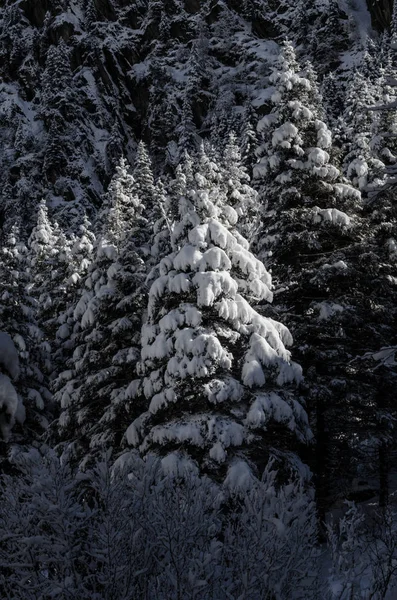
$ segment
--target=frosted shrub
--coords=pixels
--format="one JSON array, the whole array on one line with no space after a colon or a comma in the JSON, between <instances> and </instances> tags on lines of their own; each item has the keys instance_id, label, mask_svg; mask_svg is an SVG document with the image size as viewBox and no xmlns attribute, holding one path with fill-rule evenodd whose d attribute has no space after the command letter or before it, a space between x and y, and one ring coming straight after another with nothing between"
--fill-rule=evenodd
<instances>
[{"instance_id":1,"label":"frosted shrub","mask_svg":"<svg viewBox=\"0 0 397 600\"><path fill-rule=\"evenodd\" d=\"M244 498L192 472L169 476L160 460L149 455L144 462L134 454L127 455L111 469L108 455L87 473L75 473L52 452L16 452L12 458L18 476L2 476L0 486L0 596L5 599L33 600L56 597L83 600L195 600L218 600L315 598L316 542L314 514L311 500L297 480L279 489L275 483L276 473L268 467L262 480L248 490Z\"/></svg>"},{"instance_id":2,"label":"frosted shrub","mask_svg":"<svg viewBox=\"0 0 397 600\"><path fill-rule=\"evenodd\" d=\"M235 510L226 524L224 549L229 577L227 590L232 598L241 598L253 600L280 600L293 598L305 600L318 598L317 563L319 553L316 547L316 523L314 502L299 480L293 480L287 485L278 487L276 483L277 471L273 470L272 460L265 470L262 481L257 481L249 491L237 501Z\"/></svg>"},{"instance_id":3,"label":"frosted shrub","mask_svg":"<svg viewBox=\"0 0 397 600\"><path fill-rule=\"evenodd\" d=\"M389 594L397 582L397 553L396 514L389 509L368 516L352 502L347 502L348 508L345 514L340 520L337 526L332 523L327 526L328 543L332 561L332 568L329 580L330 598L340 600L381 600L391 597Z\"/></svg>"},{"instance_id":4,"label":"frosted shrub","mask_svg":"<svg viewBox=\"0 0 397 600\"><path fill-rule=\"evenodd\" d=\"M332 561L332 567L330 583L331 597L339 600L346 599L361 598L359 587L361 578L366 570L366 565L364 555L364 541L361 534L363 529L364 516L357 508L354 503L348 503L348 509L345 515L341 518L336 526L332 523L327 526L327 531L328 543Z\"/></svg>"},{"instance_id":5,"label":"frosted shrub","mask_svg":"<svg viewBox=\"0 0 397 600\"><path fill-rule=\"evenodd\" d=\"M36 449L26 453L19 452L14 458L14 462L19 471L17 477L2 476L0 490L0 598L28 600L56 597L88 599L84 578L85 565L84 548L86 544L90 511L85 507L79 494L77 482L67 465L62 465L53 453L47 453L43 458Z\"/></svg>"}]
</instances>

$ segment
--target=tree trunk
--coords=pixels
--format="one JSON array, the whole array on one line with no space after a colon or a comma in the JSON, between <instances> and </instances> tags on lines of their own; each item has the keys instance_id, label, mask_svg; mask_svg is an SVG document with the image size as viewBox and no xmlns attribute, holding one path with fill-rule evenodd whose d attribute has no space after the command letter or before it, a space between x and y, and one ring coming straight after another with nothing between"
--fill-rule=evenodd
<instances>
[{"instance_id":1,"label":"tree trunk","mask_svg":"<svg viewBox=\"0 0 397 600\"><path fill-rule=\"evenodd\" d=\"M388 445L386 441L381 441L378 452L379 467L379 506L382 508L386 508L388 504L389 494L389 472L388 449Z\"/></svg>"},{"instance_id":2,"label":"tree trunk","mask_svg":"<svg viewBox=\"0 0 397 600\"><path fill-rule=\"evenodd\" d=\"M316 475L315 479L316 493L316 501L319 535L320 541L325 540L325 523L328 495L327 459L328 451L328 437L326 427L326 423L325 414L326 410L323 400L318 398L316 409Z\"/></svg>"}]
</instances>

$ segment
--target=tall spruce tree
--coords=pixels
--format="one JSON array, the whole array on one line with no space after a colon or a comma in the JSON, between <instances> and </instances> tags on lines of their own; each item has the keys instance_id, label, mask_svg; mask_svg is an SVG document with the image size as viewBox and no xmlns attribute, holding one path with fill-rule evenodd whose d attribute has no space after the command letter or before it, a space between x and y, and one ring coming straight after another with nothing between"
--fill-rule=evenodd
<instances>
[{"instance_id":1,"label":"tall spruce tree","mask_svg":"<svg viewBox=\"0 0 397 600\"><path fill-rule=\"evenodd\" d=\"M209 33L205 21L204 15L200 13L198 20L197 30L197 36L192 45L190 54L187 63L187 81L184 89L180 122L177 128L179 152L182 157L184 151L191 152L197 149L199 128L202 123L204 115L208 108L211 102L211 94L209 90L211 78L210 63L210 59L208 51L209 41ZM205 7L203 5L202 13Z\"/></svg>"},{"instance_id":2,"label":"tall spruce tree","mask_svg":"<svg viewBox=\"0 0 397 600\"><path fill-rule=\"evenodd\" d=\"M51 379L57 376L65 363L68 352L64 352L70 343L69 339L72 333L71 324L71 314L80 281L87 271L93 247L88 228L88 221L82 225L79 236L72 235L68 236L60 229L57 223L51 223L45 200L42 200L38 208L36 224L31 233L28 242L28 260L30 283L30 292L36 303L36 317L42 331L47 348L46 370Z\"/></svg>"},{"instance_id":3,"label":"tall spruce tree","mask_svg":"<svg viewBox=\"0 0 397 600\"><path fill-rule=\"evenodd\" d=\"M373 113L369 109L376 101L375 93L372 85L360 71L356 70L353 74L352 78L348 85L346 95L346 106L343 115L343 120L345 129L344 136L346 142L342 148L343 158L343 170L354 186L363 191L367 188L381 171L384 165L381 161L374 156L371 146L371 131L373 127Z\"/></svg>"},{"instance_id":4,"label":"tall spruce tree","mask_svg":"<svg viewBox=\"0 0 397 600\"><path fill-rule=\"evenodd\" d=\"M38 207L36 224L31 233L28 242L28 251L27 262L29 270L29 288L31 296L35 299L36 307L36 318L42 331L46 346L46 350L45 369L48 376L52 373L52 368L50 359L51 353L52 336L50 331L47 331L47 323L54 316L52 311L53 303L53 299L56 294L51 281L53 271L52 268L55 256L57 252L56 246L57 238L48 216L46 201L42 200Z\"/></svg>"},{"instance_id":5,"label":"tall spruce tree","mask_svg":"<svg viewBox=\"0 0 397 600\"><path fill-rule=\"evenodd\" d=\"M258 221L259 205L257 192L250 185L250 180L247 170L243 164L240 148L238 144L236 135L232 132L229 136L226 146L223 153L221 164L221 171L223 184L226 188L226 194L227 204L231 205L236 211L238 215L238 219L237 230L248 240L252 240L259 225Z\"/></svg>"},{"instance_id":6,"label":"tall spruce tree","mask_svg":"<svg viewBox=\"0 0 397 600\"><path fill-rule=\"evenodd\" d=\"M104 208L100 217L102 229L96 244L95 255L74 308L73 346L74 350L70 365L70 369L60 374L56 396L61 405L61 415L59 419L59 437L61 445L71 451L82 467L98 452L109 447L118 448L126 426L129 420L131 382L135 377L135 364L139 356L138 346L141 326L141 317L145 301L145 261L148 255L148 221L143 217L144 205L136 194L136 183L125 160L121 159L109 188Z\"/></svg>"},{"instance_id":7,"label":"tall spruce tree","mask_svg":"<svg viewBox=\"0 0 397 600\"><path fill-rule=\"evenodd\" d=\"M61 117L66 118L70 113L73 92L72 83L72 73L70 65L69 49L61 38L59 44L50 46L47 54L46 67L43 76L43 82L41 112L40 115L48 127L54 118Z\"/></svg>"},{"instance_id":8,"label":"tall spruce tree","mask_svg":"<svg viewBox=\"0 0 397 600\"><path fill-rule=\"evenodd\" d=\"M379 475L379 502L385 508L389 499L390 475L393 468L392 459L397 443L395 429L396 415L394 396L396 373L393 348L395 344L395 331L397 326L396 295L397 269L397 208L395 197L393 139L395 128L395 119L394 110L383 109L378 116L377 148L383 148L382 157L387 165L383 180L379 182L378 189L372 189L365 207L365 216L368 222L370 233L366 242L366 254L371 257L370 266L366 274L369 283L368 287L369 319L368 336L371 341L370 348L354 364L361 378L369 380L374 391L373 395L376 408L374 423L368 429L368 438L362 446L363 455L370 454L367 462L372 461L371 475L375 474Z\"/></svg>"},{"instance_id":9,"label":"tall spruce tree","mask_svg":"<svg viewBox=\"0 0 397 600\"><path fill-rule=\"evenodd\" d=\"M6 374L15 380L15 388L18 400L14 412L7 421L12 431L12 441L19 443L29 443L38 439L48 426L47 418L51 416L51 398L44 369L48 350L36 317L36 308L35 301L30 292L30 282L26 246L21 239L19 225L16 223L6 238L2 240L0 331L9 336L9 344L3 339L1 343L3 360L10 348L10 359L13 352L12 347L13 342L18 354L15 361L11 361ZM4 387L2 391L11 396L12 390Z\"/></svg>"},{"instance_id":10,"label":"tall spruce tree","mask_svg":"<svg viewBox=\"0 0 397 600\"><path fill-rule=\"evenodd\" d=\"M312 83L299 69L291 44L286 43L271 79L276 88L272 98L274 106L270 114L262 118L258 127L263 142L258 150L259 161L255 168L265 207L262 232L259 236L260 251L267 265L274 264L277 292L275 306L277 316L288 323L297 342L297 355L305 371L304 391L307 397L317 441L314 469L316 474L318 507L320 519L324 519L326 508L340 490L345 492L352 477L358 473L359 463L356 440L364 440L370 428L374 434L376 418L376 390L369 379L362 378L350 361L373 346L375 341L370 332L376 321L370 307L376 294L372 274L376 263L369 247L370 225L364 217L360 192L349 184L330 160L332 141L330 131L320 118L321 108L314 99L319 97Z\"/></svg>"},{"instance_id":11,"label":"tall spruce tree","mask_svg":"<svg viewBox=\"0 0 397 600\"><path fill-rule=\"evenodd\" d=\"M0 384L1 388L0 397L0 461L1 469L4 470L7 460L7 443L11 436L15 424L22 426L26 418L26 408L27 400L21 379L20 353L26 351L26 345L23 334L26 338L26 318L23 313L24 283L19 266L23 263L25 248L18 238L18 227L14 226L7 238L2 240L1 255L2 259L1 264L0 344ZM23 366L26 368L26 360Z\"/></svg>"},{"instance_id":12,"label":"tall spruce tree","mask_svg":"<svg viewBox=\"0 0 397 600\"><path fill-rule=\"evenodd\" d=\"M138 145L134 163L133 174L133 180L130 179L130 186L132 186L136 193L144 202L148 211L151 211L151 217L156 211L156 192L151 162L145 143L141 140Z\"/></svg>"},{"instance_id":13,"label":"tall spruce tree","mask_svg":"<svg viewBox=\"0 0 397 600\"><path fill-rule=\"evenodd\" d=\"M350 220L340 209L356 206L361 194L343 180L337 168L332 164L329 152L332 144L331 132L323 120L319 94L315 84L298 65L292 44L286 41L270 80L276 88L272 96L273 110L259 121L258 130L260 137L257 153L258 161L254 168L254 174L260 194L260 199L263 209L263 225L257 249L265 261L269 258L272 264L281 266L276 271L276 276L285 286L289 278L287 260L291 262L292 273L296 268L300 257L289 249L290 244L302 244L302 248L317 252L321 249L318 237L322 235L322 228L309 227L310 223L332 222L344 226ZM329 216L323 210L329 208L332 196L339 206L339 211ZM288 284L294 285L294 279Z\"/></svg>"},{"instance_id":14,"label":"tall spruce tree","mask_svg":"<svg viewBox=\"0 0 397 600\"><path fill-rule=\"evenodd\" d=\"M374 116L372 126L371 148L374 154L386 169L397 163L397 121L396 110L388 110L383 109L378 111L374 111ZM393 78L395 74L392 68L382 69L382 74L379 81L380 95L378 106L389 106L396 102L397 97L395 88L389 84L389 80ZM375 108L372 104L371 108Z\"/></svg>"},{"instance_id":15,"label":"tall spruce tree","mask_svg":"<svg viewBox=\"0 0 397 600\"><path fill-rule=\"evenodd\" d=\"M301 442L307 442L311 436L305 411L298 400L294 389L301 376L301 368L292 362L285 346L292 342L289 331L278 322L262 317L252 308L251 303L272 300L271 279L263 264L248 251L248 241L231 233L238 220L237 212L226 203L220 187L197 170L194 175L195 186L179 197L179 219L173 231L173 252L160 261L159 276L152 285L149 294L147 320L142 330L140 371L142 375L142 391L148 407L128 428L126 436L129 443L140 448L143 453L157 452L170 469L178 469L178 463L196 463L213 477L241 483L254 472L260 475L272 454L284 453L284 458Z\"/></svg>"},{"instance_id":16,"label":"tall spruce tree","mask_svg":"<svg viewBox=\"0 0 397 600\"><path fill-rule=\"evenodd\" d=\"M241 129L241 140L240 144L243 163L251 177L252 174L252 169L255 162L255 151L258 145L255 124L257 119L256 118L255 112L249 103L245 108L242 128Z\"/></svg>"}]
</instances>

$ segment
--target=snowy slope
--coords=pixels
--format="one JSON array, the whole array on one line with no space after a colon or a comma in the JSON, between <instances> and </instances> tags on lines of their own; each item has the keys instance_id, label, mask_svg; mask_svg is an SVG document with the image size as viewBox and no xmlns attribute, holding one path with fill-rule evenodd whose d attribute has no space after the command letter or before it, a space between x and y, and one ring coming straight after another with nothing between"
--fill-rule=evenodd
<instances>
[{"instance_id":1,"label":"snowy slope","mask_svg":"<svg viewBox=\"0 0 397 600\"><path fill-rule=\"evenodd\" d=\"M41 0L23 2L2 0L0 4L0 75L4 82L0 90L0 140L0 196L6 218L16 205L29 228L32 209L43 197L62 215L65 225L80 221L82 212L90 213L99 205L121 153L132 161L137 141L143 137L149 146L160 171L167 156L171 162L176 159L181 140L187 131L207 138L214 130L241 129L249 106L260 113L266 110L269 66L277 53L278 42L287 35L296 41L301 58L313 58L322 73L336 67L343 51L363 37L369 21L363 0L353 8L347 1L334 16L337 30L332 41L318 42L335 23L327 20L331 1L316 0L307 15L299 16L294 3L282 12L266 8L267 4L261 0L250 11L232 0L197 3L191 1L169 0L163 4L147 0L129 5L122 1L85 3L81 0L47 3ZM356 40L346 42L346 13L352 16L357 26ZM301 34L309 25L315 31L310 39Z\"/></svg>"}]
</instances>

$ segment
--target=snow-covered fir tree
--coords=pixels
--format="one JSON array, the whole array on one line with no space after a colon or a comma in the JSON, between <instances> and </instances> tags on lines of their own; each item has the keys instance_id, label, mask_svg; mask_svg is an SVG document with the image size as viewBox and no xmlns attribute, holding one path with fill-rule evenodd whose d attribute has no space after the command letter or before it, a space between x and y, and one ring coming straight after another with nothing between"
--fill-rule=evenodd
<instances>
[{"instance_id":1,"label":"snow-covered fir tree","mask_svg":"<svg viewBox=\"0 0 397 600\"><path fill-rule=\"evenodd\" d=\"M25 327L25 318L22 312L20 303L23 296L23 282L21 283L18 268L20 259L22 263L24 250L23 245L16 241L17 227L15 227L6 240L3 240L1 273L2 277L1 294L0 329L0 440L1 456L0 460L2 467L7 454L7 448L4 442L8 442L15 424L23 425L26 416L23 396L21 394L22 390L18 390L18 381L21 375L19 353L15 343L16 341L20 350L24 350L24 340L21 334Z\"/></svg>"},{"instance_id":2,"label":"snow-covered fir tree","mask_svg":"<svg viewBox=\"0 0 397 600\"><path fill-rule=\"evenodd\" d=\"M133 177L130 184L131 188L130 194L134 195L142 201L145 207L145 218L150 225L145 237L146 251L151 255L152 259L149 259L148 270L155 265L159 256L167 252L170 242L170 222L173 218L172 214L173 210L167 192L166 187L161 178L155 182L153 173L151 160L144 142L140 140L136 153L133 170Z\"/></svg>"},{"instance_id":3,"label":"snow-covered fir tree","mask_svg":"<svg viewBox=\"0 0 397 600\"><path fill-rule=\"evenodd\" d=\"M54 302L58 290L54 289L52 278L53 274L52 268L57 251L56 245L57 237L48 216L46 201L42 200L38 207L36 224L31 233L28 240L28 251L27 261L29 272L29 284L28 288L32 297L35 301L35 307L36 319L40 326L45 344L43 349L45 353L43 364L46 373L49 377L53 369L51 362L51 354L53 350L53 331L48 331L48 322L55 317L53 310Z\"/></svg>"},{"instance_id":4,"label":"snow-covered fir tree","mask_svg":"<svg viewBox=\"0 0 397 600\"><path fill-rule=\"evenodd\" d=\"M238 231L248 240L252 240L259 225L258 221L259 205L257 192L250 185L250 179L246 169L243 164L240 148L239 148L236 135L232 132L228 137L228 141L222 156L221 171L223 181L227 191L226 196L227 203L231 205L236 211L238 216Z\"/></svg>"},{"instance_id":5,"label":"snow-covered fir tree","mask_svg":"<svg viewBox=\"0 0 397 600\"><path fill-rule=\"evenodd\" d=\"M342 179L338 170L331 162L330 152L332 144L331 132L323 120L319 94L314 83L298 65L292 44L285 41L280 55L270 79L275 88L272 98L273 110L258 122L258 132L260 136L257 152L258 161L254 168L254 174L260 194L260 199L263 209L263 224L258 243L259 252L273 264L282 263L285 270L290 259L292 266L300 259L295 252L301 243L301 250L319 251L320 247L317 237L323 229L309 225L327 221L342 226L348 225L349 217L342 211L351 204L355 206L361 195ZM284 284L289 280L288 269L285 273L276 270L276 275ZM339 208L337 212L330 214L325 212L333 201ZM288 246L293 242L294 252Z\"/></svg>"},{"instance_id":6,"label":"snow-covered fir tree","mask_svg":"<svg viewBox=\"0 0 397 600\"><path fill-rule=\"evenodd\" d=\"M84 282L90 266L94 259L93 251L96 239L89 219L85 216L83 222L78 229L78 233L69 237L65 236L62 230L56 229L57 241L57 253L52 265L52 285L59 293L52 296L52 319L47 323L55 332L55 347L57 348L55 357L60 365L57 370L58 375L73 351L73 331L75 324L73 313L81 288L82 282Z\"/></svg>"},{"instance_id":7,"label":"snow-covered fir tree","mask_svg":"<svg viewBox=\"0 0 397 600\"><path fill-rule=\"evenodd\" d=\"M68 364L71 368L59 374L56 397L62 406L59 421L59 439L62 447L69 449L82 464L91 459L94 453L106 447L118 447L129 419L130 401L134 384L130 385L135 376L135 364L139 356L138 347L142 316L146 299L145 281L146 271L145 262L148 258L148 222L143 215L146 206L136 194L136 182L129 172L127 162L122 157L108 191L105 206L100 217L102 231L97 240L94 257L76 302L73 315L75 324L72 331L73 355Z\"/></svg>"},{"instance_id":8,"label":"snow-covered fir tree","mask_svg":"<svg viewBox=\"0 0 397 600\"><path fill-rule=\"evenodd\" d=\"M72 75L68 48L63 40L60 40L59 44L50 46L47 55L46 68L43 75L43 80L42 117L50 120L57 117L66 117L67 111L70 110L71 96L71 85Z\"/></svg>"},{"instance_id":9,"label":"snow-covered fir tree","mask_svg":"<svg viewBox=\"0 0 397 600\"><path fill-rule=\"evenodd\" d=\"M363 299L374 292L368 277L374 264L374 258L369 248L370 227L364 217L360 192L347 183L331 161L332 135L320 117L322 107L312 100L317 97L313 85L298 68L291 44L286 43L282 51L280 60L271 77L275 90L272 99L274 106L270 114L261 119L258 126L263 141L258 149L259 161L254 170L261 186L265 208L262 231L258 235L259 246L267 264L273 264L277 291L275 306L277 316L286 320L297 342L297 354L306 371L305 387L317 440L315 472L317 480L318 506L322 519L326 505L336 491L336 481L349 480L358 458L351 441L352 431L360 440L366 436L365 429L376 413L376 391L369 381L362 378L349 364L350 358L376 344L369 332L375 321L370 308ZM344 476L340 470L340 456L344 456Z\"/></svg>"},{"instance_id":10,"label":"snow-covered fir tree","mask_svg":"<svg viewBox=\"0 0 397 600\"><path fill-rule=\"evenodd\" d=\"M162 160L166 155L168 159L173 165L172 148L175 143L175 131L178 121L178 108L175 96L172 92L172 83L170 74L165 65L164 57L160 55L150 64L150 71L149 75L152 81L152 85L150 89L150 97L149 112L147 118L147 126L150 131L150 149L152 156Z\"/></svg>"},{"instance_id":11,"label":"snow-covered fir tree","mask_svg":"<svg viewBox=\"0 0 397 600\"><path fill-rule=\"evenodd\" d=\"M138 145L134 163L133 174L133 183L131 179L129 184L134 186L135 193L144 201L148 211L151 211L150 217L154 216L157 207L156 202L156 192L153 173L150 158L146 146L143 141L140 141Z\"/></svg>"},{"instance_id":12,"label":"snow-covered fir tree","mask_svg":"<svg viewBox=\"0 0 397 600\"><path fill-rule=\"evenodd\" d=\"M371 148L373 152L386 168L386 172L388 167L395 164L397 160L397 119L396 110L387 110L380 108L380 111L373 111L374 114L372 126ZM384 69L379 85L380 86L381 96L377 104L382 107L386 107L396 102L397 95L395 88L389 85L388 81L392 76L394 70ZM374 103L370 108L375 108Z\"/></svg>"},{"instance_id":13,"label":"snow-covered fir tree","mask_svg":"<svg viewBox=\"0 0 397 600\"><path fill-rule=\"evenodd\" d=\"M243 483L254 474L260 475L272 453L294 450L299 442L307 442L311 437L306 414L293 389L302 376L300 367L292 362L286 347L292 340L287 328L272 320L261 317L249 303L272 300L271 279L263 264L250 253L245 239L232 233L238 219L236 211L222 199L219 188L198 172L195 176L195 186L179 199L179 221L175 226L173 234L174 251L159 262L160 275L150 288L147 320L142 330L142 348L139 368L143 378L141 391L146 399L148 409L129 426L126 436L129 443L139 447L144 454L154 451L164 457L163 464L177 470L180 462L197 462L202 470L222 479Z\"/></svg>"},{"instance_id":14,"label":"snow-covered fir tree","mask_svg":"<svg viewBox=\"0 0 397 600\"><path fill-rule=\"evenodd\" d=\"M359 378L368 382L370 391L367 395L367 402L371 401L373 408L373 420L366 423L366 437L360 448L362 453L364 466L363 472L379 478L379 503L384 507L389 503L390 477L393 467L393 457L397 442L394 427L396 416L394 397L394 388L396 373L396 366L392 349L395 341L395 330L397 326L396 295L397 267L397 207L393 187L389 189L387 181L370 197L365 207L365 215L370 233L366 239L366 248L363 254L367 267L365 273L361 277L361 284L365 290L366 323L362 330L368 340L361 355L353 362Z\"/></svg>"},{"instance_id":15,"label":"snow-covered fir tree","mask_svg":"<svg viewBox=\"0 0 397 600\"><path fill-rule=\"evenodd\" d=\"M179 137L178 142L179 150L181 155L184 151L191 152L196 149L198 141L198 133L197 124L201 122L203 117L203 112L207 109L210 104L211 95L208 89L211 78L211 72L209 68L210 60L208 55L209 35L203 14L200 14L197 23L198 36L192 45L191 51L187 63L187 80L184 89L181 118L177 131ZM206 6L202 6L201 12L204 13Z\"/></svg>"},{"instance_id":16,"label":"snow-covered fir tree","mask_svg":"<svg viewBox=\"0 0 397 600\"><path fill-rule=\"evenodd\" d=\"M57 224L50 221L45 200L42 200L38 208L36 225L31 232L28 242L29 287L30 292L36 303L36 318L43 333L47 349L46 372L52 378L57 376L65 363L72 330L71 317L80 281L87 271L91 260L94 236L90 231L90 226L87 220L80 226L78 235L66 236Z\"/></svg>"},{"instance_id":17,"label":"snow-covered fir tree","mask_svg":"<svg viewBox=\"0 0 397 600\"><path fill-rule=\"evenodd\" d=\"M338 119L343 112L345 95L344 88L341 83L332 71L326 75L325 75L321 83L320 91L323 98L324 109L329 123L333 128L335 134L337 130Z\"/></svg>"},{"instance_id":18,"label":"snow-covered fir tree","mask_svg":"<svg viewBox=\"0 0 397 600\"><path fill-rule=\"evenodd\" d=\"M255 124L257 120L251 105L246 105L244 113L243 124L241 130L241 140L240 145L243 164L247 169L250 177L252 173L252 168L255 162L255 151L258 145Z\"/></svg>"},{"instance_id":19,"label":"snow-covered fir tree","mask_svg":"<svg viewBox=\"0 0 397 600\"><path fill-rule=\"evenodd\" d=\"M7 448L6 444L10 439L15 424L23 425L26 415L23 400L18 394L15 384L18 380L20 376L20 367L18 351L11 336L6 331L1 331L0 334L0 464L3 472L7 454Z\"/></svg>"},{"instance_id":20,"label":"snow-covered fir tree","mask_svg":"<svg viewBox=\"0 0 397 600\"><path fill-rule=\"evenodd\" d=\"M382 170L384 165L373 153L371 146L371 131L373 127L373 113L368 109L375 104L376 99L371 85L359 70L357 70L348 85L346 93L345 108L343 115L343 121L346 131L342 134L347 141L342 149L343 155L343 170L354 186L363 191L367 188Z\"/></svg>"},{"instance_id":21,"label":"snow-covered fir tree","mask_svg":"<svg viewBox=\"0 0 397 600\"><path fill-rule=\"evenodd\" d=\"M35 302L30 294L27 255L27 248L20 238L20 228L16 224L3 242L2 251L1 280L0 329L2 333L2 365L6 371L2 370L2 409L1 424L2 438L21 443L29 443L39 437L49 425L46 417L51 417L51 395L48 389L44 369L47 356L47 347L36 318ZM12 385L10 379L14 380Z\"/></svg>"}]
</instances>

